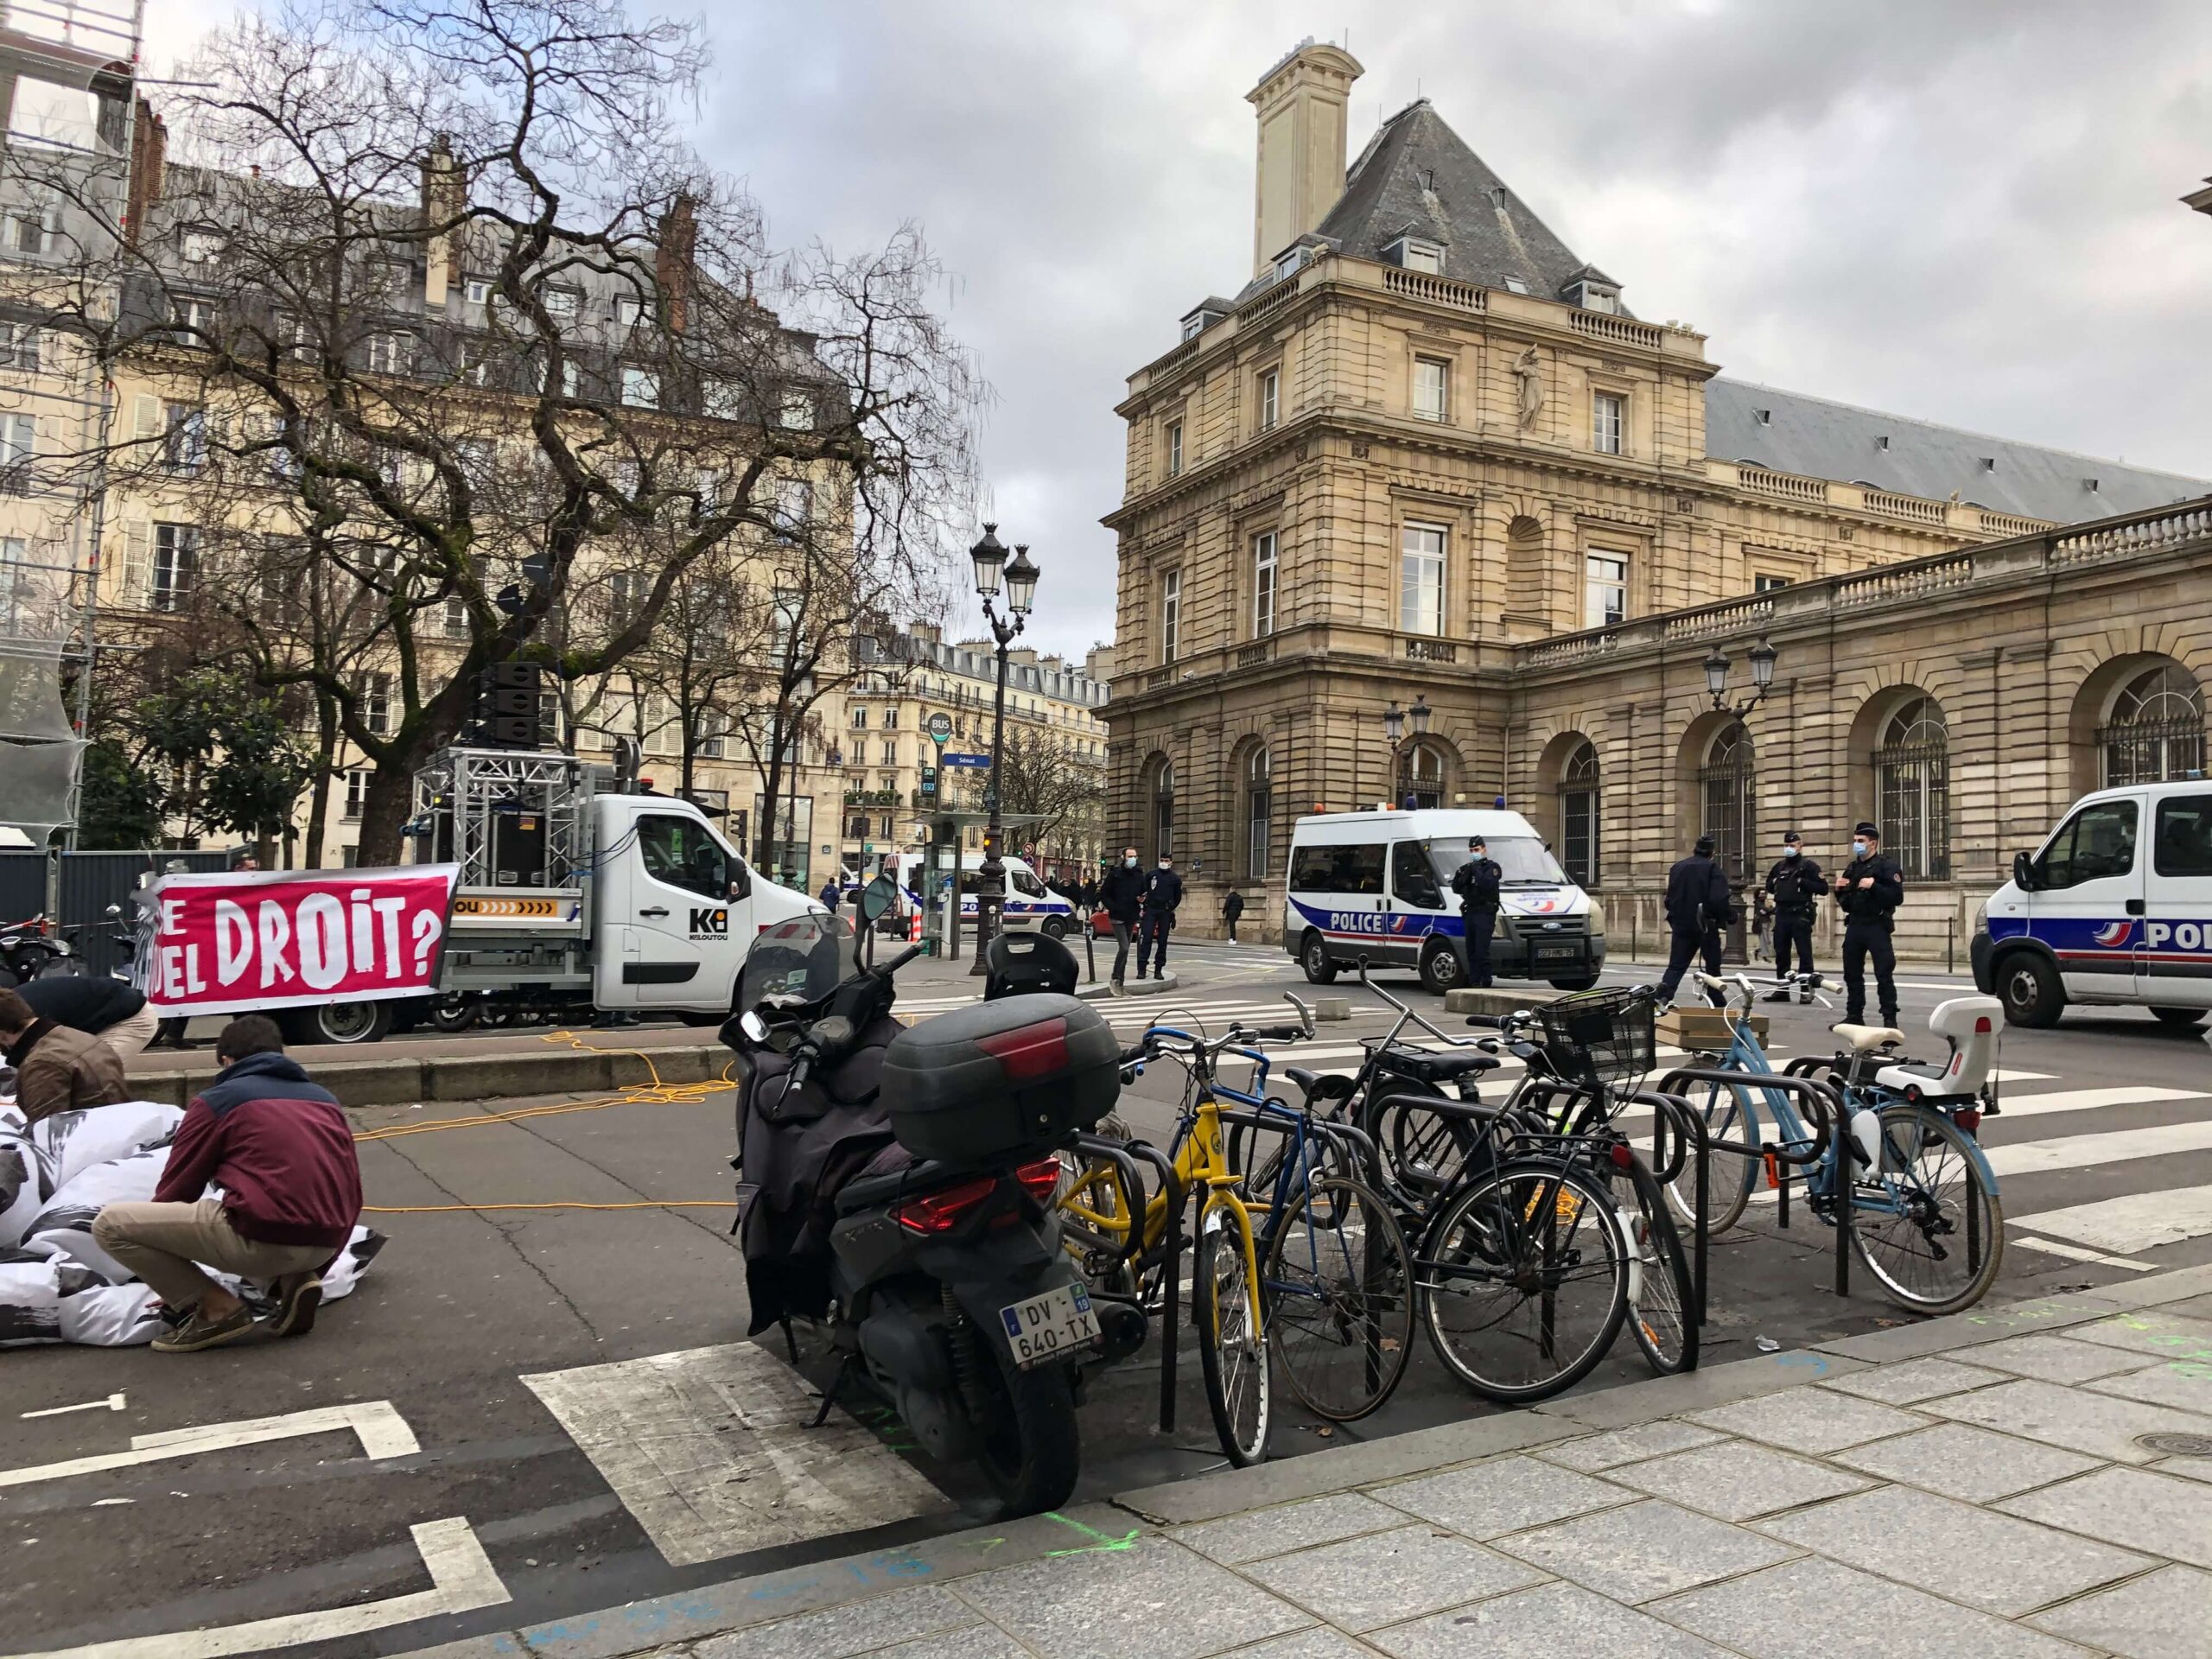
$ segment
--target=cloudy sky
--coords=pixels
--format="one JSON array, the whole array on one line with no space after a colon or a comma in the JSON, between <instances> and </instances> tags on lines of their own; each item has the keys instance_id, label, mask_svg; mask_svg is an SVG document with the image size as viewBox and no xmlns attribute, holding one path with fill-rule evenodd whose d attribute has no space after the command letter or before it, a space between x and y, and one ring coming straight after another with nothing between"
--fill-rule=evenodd
<instances>
[{"instance_id":1,"label":"cloudy sky","mask_svg":"<svg viewBox=\"0 0 2212 1659\"><path fill-rule=\"evenodd\" d=\"M861 248L918 220L953 276L946 303L996 389L984 457L1002 536L1030 542L1044 570L1033 632L1045 645L1078 652L1112 631L1113 539L1096 522L1121 497L1122 424L1111 412L1129 372L1173 345L1180 313L1249 275L1255 119L1243 93L1302 35L1344 41L1366 68L1352 102L1354 151L1383 115L1423 95L1580 255L1620 279L1638 315L1690 322L1731 374L2009 436L2212 477L2212 221L2176 200L2212 169L2212 8L2195 0L2095 5L2043 1L1612 0L1565 9L1502 0L1326 6L1170 0L814 0L804 5L721 0L708 14L715 60L696 140L709 159L750 182L779 240ZM147 57L157 75L231 9L211 0L153 0Z\"/></svg>"}]
</instances>

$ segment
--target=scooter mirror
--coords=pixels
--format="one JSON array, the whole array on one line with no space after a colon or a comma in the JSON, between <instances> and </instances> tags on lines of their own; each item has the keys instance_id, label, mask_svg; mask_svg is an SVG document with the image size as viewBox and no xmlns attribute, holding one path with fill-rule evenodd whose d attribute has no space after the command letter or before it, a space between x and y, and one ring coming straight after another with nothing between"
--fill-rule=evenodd
<instances>
[{"instance_id":1,"label":"scooter mirror","mask_svg":"<svg viewBox=\"0 0 2212 1659\"><path fill-rule=\"evenodd\" d=\"M741 1015L740 1023L741 1031L749 1040L760 1044L766 1044L770 1034L766 1023L756 1010L747 1010Z\"/></svg>"},{"instance_id":2,"label":"scooter mirror","mask_svg":"<svg viewBox=\"0 0 2212 1659\"><path fill-rule=\"evenodd\" d=\"M879 874L862 887L859 907L864 918L873 924L891 911L899 891L896 881L887 874Z\"/></svg>"},{"instance_id":3,"label":"scooter mirror","mask_svg":"<svg viewBox=\"0 0 2212 1659\"><path fill-rule=\"evenodd\" d=\"M111 917L119 917L123 913L121 905L111 903L105 907L105 914Z\"/></svg>"}]
</instances>

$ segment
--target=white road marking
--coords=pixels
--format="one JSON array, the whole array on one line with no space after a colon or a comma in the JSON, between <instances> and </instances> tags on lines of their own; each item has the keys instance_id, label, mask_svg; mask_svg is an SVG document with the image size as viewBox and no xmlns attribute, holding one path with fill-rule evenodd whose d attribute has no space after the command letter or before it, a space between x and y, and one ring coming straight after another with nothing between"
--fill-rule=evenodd
<instances>
[{"instance_id":1,"label":"white road marking","mask_svg":"<svg viewBox=\"0 0 2212 1659\"><path fill-rule=\"evenodd\" d=\"M2152 1264L2139 1262L2059 1242L2023 1235L2010 1240L2012 1247L2053 1255L2069 1261L2117 1268L2137 1273L2145 1273L2158 1271Z\"/></svg>"},{"instance_id":2,"label":"white road marking","mask_svg":"<svg viewBox=\"0 0 2212 1659\"><path fill-rule=\"evenodd\" d=\"M2011 1224L2115 1255L2132 1255L2164 1245L2212 1234L2212 1185L2133 1193L2108 1199L2007 1218Z\"/></svg>"},{"instance_id":3,"label":"white road marking","mask_svg":"<svg viewBox=\"0 0 2212 1659\"><path fill-rule=\"evenodd\" d=\"M950 1508L934 1485L858 1424L836 1412L819 1430L805 1427L819 1403L791 1369L752 1343L738 1343L521 1377L589 1459L671 1566L684 1566L847 1531L859 1515L875 1526Z\"/></svg>"},{"instance_id":4,"label":"white road marking","mask_svg":"<svg viewBox=\"0 0 2212 1659\"><path fill-rule=\"evenodd\" d=\"M162 1459L312 1434L351 1429L359 1435L365 1456L374 1460L410 1455L421 1449L415 1436L389 1402L377 1401L319 1408L280 1415L133 1436L130 1451L87 1456L51 1464L0 1470L0 1489L131 1466Z\"/></svg>"},{"instance_id":5,"label":"white road marking","mask_svg":"<svg viewBox=\"0 0 2212 1659\"><path fill-rule=\"evenodd\" d=\"M2152 1104L2211 1098L2205 1091L2155 1086L2139 1085L2083 1089L2000 1096L1999 1122L2015 1117L2139 1104Z\"/></svg>"},{"instance_id":6,"label":"white road marking","mask_svg":"<svg viewBox=\"0 0 2212 1659\"><path fill-rule=\"evenodd\" d=\"M2008 1175L2060 1172L2134 1160L2212 1148L2212 1121L2201 1121L2044 1140L1986 1148L1986 1155L1994 1173L2000 1179Z\"/></svg>"},{"instance_id":7,"label":"white road marking","mask_svg":"<svg viewBox=\"0 0 2212 1659\"><path fill-rule=\"evenodd\" d=\"M82 1411L103 1409L119 1411L126 1409L126 1395L118 1391L104 1399L69 1405L19 1413L19 1418L28 1420L55 1416Z\"/></svg>"},{"instance_id":8,"label":"white road marking","mask_svg":"<svg viewBox=\"0 0 2212 1659\"><path fill-rule=\"evenodd\" d=\"M433 1584L431 1589L334 1609L277 1616L225 1626L156 1636L124 1638L22 1656L19 1659L210 1659L352 1637L431 1617L456 1614L507 1603L512 1599L466 1518L457 1517L416 1524L409 1529Z\"/></svg>"}]
</instances>

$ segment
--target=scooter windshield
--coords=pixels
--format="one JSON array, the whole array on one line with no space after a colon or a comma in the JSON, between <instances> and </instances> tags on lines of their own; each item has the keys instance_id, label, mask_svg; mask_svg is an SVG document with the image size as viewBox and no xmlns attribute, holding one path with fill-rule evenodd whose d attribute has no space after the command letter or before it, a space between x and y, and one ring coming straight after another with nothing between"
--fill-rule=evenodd
<instances>
[{"instance_id":1,"label":"scooter windshield","mask_svg":"<svg viewBox=\"0 0 2212 1659\"><path fill-rule=\"evenodd\" d=\"M841 982L851 962L852 927L843 917L811 912L769 925L756 936L747 957L741 982L740 1007L752 1009L771 1001L784 1006L817 1002L829 996Z\"/></svg>"}]
</instances>

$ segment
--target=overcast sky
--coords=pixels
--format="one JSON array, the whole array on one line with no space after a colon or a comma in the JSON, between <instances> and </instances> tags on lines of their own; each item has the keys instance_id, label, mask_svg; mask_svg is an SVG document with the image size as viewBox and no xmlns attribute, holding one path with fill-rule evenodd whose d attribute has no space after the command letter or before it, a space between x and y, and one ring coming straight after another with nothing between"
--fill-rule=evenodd
<instances>
[{"instance_id":1,"label":"overcast sky","mask_svg":"<svg viewBox=\"0 0 2212 1659\"><path fill-rule=\"evenodd\" d=\"M1620 280L1637 315L1682 321L1709 334L1708 354L1735 376L2010 436L2212 478L2212 222L2176 200L2212 170L2212 4L1796 0L1529 6L1523 0L1299 6L1180 0L812 0L804 6L717 0L708 22L715 58L696 139L709 160L750 181L778 240L862 247L918 220L955 278L947 303L997 391L985 431L986 468L1004 539L1029 541L1043 571L1032 637L1075 653L1111 634L1115 544L1096 520L1121 499L1125 377L1174 343L1178 317L1207 293L1232 293L1249 272L1255 137L1247 91L1304 34L1347 43L1367 72L1352 91L1354 154L1383 115L1422 95L1580 256ZM154 0L147 60L157 76L230 8L210 0Z\"/></svg>"}]
</instances>

